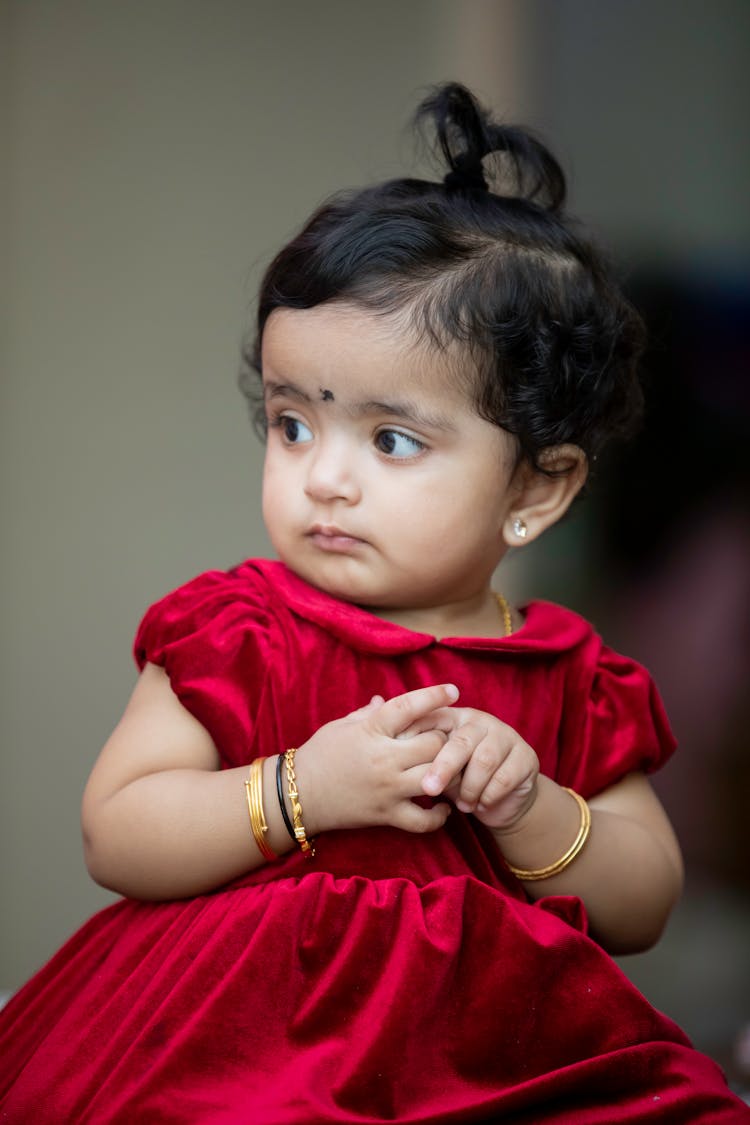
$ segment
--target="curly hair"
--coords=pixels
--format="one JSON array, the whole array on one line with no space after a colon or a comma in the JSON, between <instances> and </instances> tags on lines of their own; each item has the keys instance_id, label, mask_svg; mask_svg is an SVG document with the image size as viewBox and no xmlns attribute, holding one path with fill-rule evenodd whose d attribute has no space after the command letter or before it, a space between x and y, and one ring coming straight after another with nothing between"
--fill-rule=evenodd
<instances>
[{"instance_id":1,"label":"curly hair","mask_svg":"<svg viewBox=\"0 0 750 1125\"><path fill-rule=\"evenodd\" d=\"M438 349L459 345L467 361L461 366L479 415L515 436L520 457L543 472L542 455L551 446L573 442L593 461L609 438L633 430L643 407L637 366L646 341L642 319L621 292L604 257L564 211L565 179L558 162L529 130L497 124L464 86L451 82L435 89L417 109L416 124L433 127L437 148L448 168L441 183L405 177L336 195L324 203L270 264L261 283L254 339L245 347L240 385L257 407L263 329L270 314L277 308L307 309L328 302L349 302L375 314L408 314L411 327Z\"/></svg>"}]
</instances>

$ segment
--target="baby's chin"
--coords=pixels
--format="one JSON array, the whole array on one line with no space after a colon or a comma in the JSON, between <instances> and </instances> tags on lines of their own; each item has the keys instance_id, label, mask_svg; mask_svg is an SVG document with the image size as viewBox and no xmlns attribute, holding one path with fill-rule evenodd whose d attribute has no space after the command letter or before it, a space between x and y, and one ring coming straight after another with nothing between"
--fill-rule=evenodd
<instances>
[{"instance_id":1,"label":"baby's chin","mask_svg":"<svg viewBox=\"0 0 750 1125\"><path fill-rule=\"evenodd\" d=\"M318 590L338 600L368 609L377 602L363 585L344 576L327 574L323 568L306 565L305 561L290 557L286 552L277 551L280 561L299 578Z\"/></svg>"},{"instance_id":2,"label":"baby's chin","mask_svg":"<svg viewBox=\"0 0 750 1125\"><path fill-rule=\"evenodd\" d=\"M400 572L387 574L373 567L370 559L345 558L341 556L319 559L308 557L306 553L286 550L282 545L274 545L278 557L290 571L316 589L340 601L354 605L374 614L386 618L411 611L423 604L430 606L429 592L425 590L423 577Z\"/></svg>"}]
</instances>

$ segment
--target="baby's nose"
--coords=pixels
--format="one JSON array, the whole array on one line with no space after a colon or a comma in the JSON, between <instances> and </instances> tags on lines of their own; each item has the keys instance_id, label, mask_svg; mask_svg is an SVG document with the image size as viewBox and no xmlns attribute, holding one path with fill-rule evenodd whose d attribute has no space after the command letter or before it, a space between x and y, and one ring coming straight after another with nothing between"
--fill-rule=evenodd
<instances>
[{"instance_id":1,"label":"baby's nose","mask_svg":"<svg viewBox=\"0 0 750 1125\"><path fill-rule=\"evenodd\" d=\"M359 499L360 490L352 457L344 442L328 442L320 444L311 457L309 464L305 491L310 497L319 501L329 501L335 499L341 499L350 503Z\"/></svg>"}]
</instances>

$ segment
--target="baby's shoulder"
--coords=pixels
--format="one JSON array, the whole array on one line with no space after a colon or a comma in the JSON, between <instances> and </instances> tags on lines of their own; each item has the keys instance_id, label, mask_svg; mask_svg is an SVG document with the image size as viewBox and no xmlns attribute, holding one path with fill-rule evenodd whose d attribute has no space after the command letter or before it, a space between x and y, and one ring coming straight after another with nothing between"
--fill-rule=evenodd
<instances>
[{"instance_id":1,"label":"baby's shoulder","mask_svg":"<svg viewBox=\"0 0 750 1125\"><path fill-rule=\"evenodd\" d=\"M250 559L226 570L213 569L202 573L172 590L149 607L139 625L134 644L134 655L140 667L147 661L162 663L160 656L167 647L187 643L202 643L212 647L225 646L237 638L250 633L263 634L271 627L275 617L273 608L279 586L277 570L282 564L262 559Z\"/></svg>"},{"instance_id":2,"label":"baby's shoulder","mask_svg":"<svg viewBox=\"0 0 750 1125\"><path fill-rule=\"evenodd\" d=\"M530 617L538 634L544 625L550 637L558 637L558 659L549 666L548 697L557 701L560 726L556 731L558 760L552 772L558 781L586 795L599 792L634 770L649 772L661 767L673 752L676 744L658 689L649 670L637 660L614 649L603 640L596 625L572 610L550 603L532 603ZM559 637L566 638L566 644L559 646Z\"/></svg>"},{"instance_id":3,"label":"baby's shoulder","mask_svg":"<svg viewBox=\"0 0 750 1125\"><path fill-rule=\"evenodd\" d=\"M635 659L618 651L607 643L599 629L598 625L574 610L559 604L547 601L533 601L524 607L524 627L517 633L518 644L533 650L558 655L565 664L576 669L579 675L587 668L592 677L632 678L650 680L650 675L647 669Z\"/></svg>"},{"instance_id":4,"label":"baby's shoulder","mask_svg":"<svg viewBox=\"0 0 750 1125\"><path fill-rule=\"evenodd\" d=\"M522 607L523 624L512 639L515 647L561 655L568 654L579 659L583 653L595 653L603 644L601 637L592 623L576 611L557 603L544 600L532 600Z\"/></svg>"}]
</instances>

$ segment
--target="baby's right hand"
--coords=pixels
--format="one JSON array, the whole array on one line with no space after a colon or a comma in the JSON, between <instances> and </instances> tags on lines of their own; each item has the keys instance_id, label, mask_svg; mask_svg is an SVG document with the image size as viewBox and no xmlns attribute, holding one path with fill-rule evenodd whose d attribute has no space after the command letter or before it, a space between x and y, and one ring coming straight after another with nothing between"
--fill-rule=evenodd
<instances>
[{"instance_id":1,"label":"baby's right hand","mask_svg":"<svg viewBox=\"0 0 750 1125\"><path fill-rule=\"evenodd\" d=\"M386 700L376 695L365 707L324 725L297 751L295 765L307 834L312 835L326 830L386 825L417 833L434 831L444 825L451 806L443 801L427 809L413 802L414 797L425 798L421 782L447 737L441 730L430 730L405 736L406 731L434 710L453 704L459 695L454 685L444 684L417 689Z\"/></svg>"}]
</instances>

